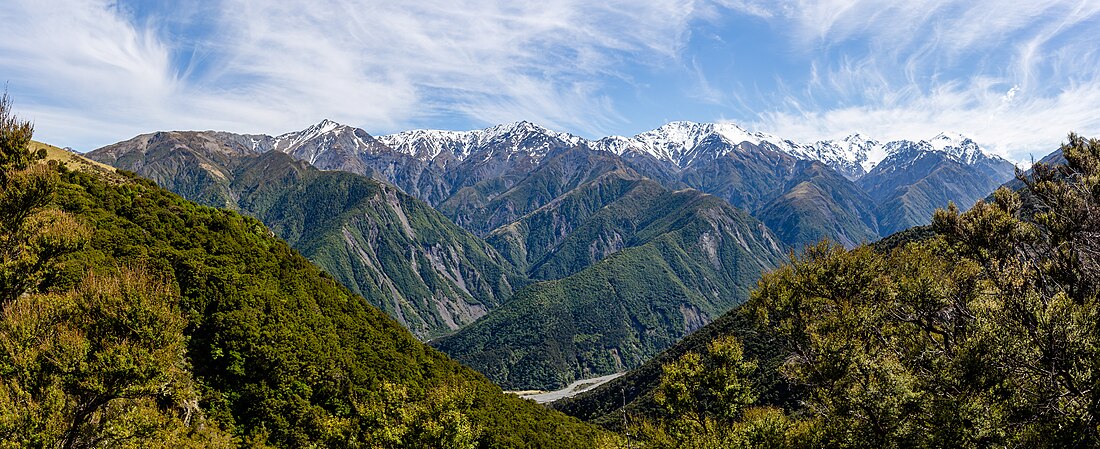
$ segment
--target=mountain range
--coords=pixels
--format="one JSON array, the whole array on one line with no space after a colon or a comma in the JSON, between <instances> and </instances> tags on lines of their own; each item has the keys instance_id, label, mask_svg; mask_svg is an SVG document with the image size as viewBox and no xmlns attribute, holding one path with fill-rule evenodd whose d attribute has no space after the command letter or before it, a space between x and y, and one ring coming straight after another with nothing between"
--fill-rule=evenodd
<instances>
[{"instance_id":1,"label":"mountain range","mask_svg":"<svg viewBox=\"0 0 1100 449\"><path fill-rule=\"evenodd\" d=\"M56 262L27 267L48 273L29 288L4 283L4 297L15 297L0 313L0 366L4 371L0 391L0 432L6 445L97 447L592 447L607 433L502 391L496 384L417 340L397 322L306 260L255 218L190 202L140 177L97 164L58 148L31 142L30 149L48 159L23 170L4 159L0 164L5 173L35 178L41 192L56 192L51 201L21 202L3 196L5 210L74 218L46 237L52 239L76 238L83 243L68 246ZM35 242L4 227L3 238ZM60 246L28 246L29 250L47 255ZM5 133L4 154L13 155L10 136Z\"/></svg>"},{"instance_id":2,"label":"mountain range","mask_svg":"<svg viewBox=\"0 0 1100 449\"><path fill-rule=\"evenodd\" d=\"M636 136L589 140L522 121L475 131L414 130L375 138L362 130L325 120L304 130L275 136L204 132L160 132L141 136L88 153L90 158L141 174L192 200L252 214L351 289L365 296L415 333L504 386L552 388L578 378L630 369L744 300L758 276L781 262L785 253L826 238L851 247L927 221L933 210L952 201L966 207L1012 177L1013 164L983 152L971 139L946 133L923 141L879 142L856 134L840 140L802 144L727 124L676 122Z\"/></svg>"},{"instance_id":3,"label":"mountain range","mask_svg":"<svg viewBox=\"0 0 1100 449\"><path fill-rule=\"evenodd\" d=\"M973 140L957 134L942 133L928 140L880 142L857 133L841 139L802 144L767 134L747 131L732 123L673 122L630 138L615 136L592 140L550 130L524 121L473 131L414 130L375 138L363 130L325 120L304 130L275 136L203 132L210 141L223 141L235 149L225 155L279 151L324 170L348 171L388 182L445 213L454 222L482 236L549 202L563 193L605 171L602 166L627 167L672 189L688 187L718 196L758 217L765 216L784 242L795 246L829 238L852 247L866 237L877 238L925 222L932 210L951 201L967 206L1013 176L1012 163L984 152ZM603 154L603 161L564 161L557 156L579 146ZM542 178L543 185L526 185L516 191L516 185L547 164L554 166L556 179ZM805 214L819 215L830 210L838 226L807 226L795 219ZM801 210L798 203L814 202L816 211ZM815 161L831 169L832 173L814 168Z\"/></svg>"},{"instance_id":4,"label":"mountain range","mask_svg":"<svg viewBox=\"0 0 1100 449\"><path fill-rule=\"evenodd\" d=\"M551 204L492 234L489 241L509 254L534 277L554 280L533 284L490 315L432 344L506 388L552 388L578 379L618 372L638 365L746 299L759 274L776 267L785 255L776 237L761 222L715 197L691 189L668 191L655 182L614 172L580 187Z\"/></svg>"},{"instance_id":5,"label":"mountain range","mask_svg":"<svg viewBox=\"0 0 1100 449\"><path fill-rule=\"evenodd\" d=\"M973 140L955 133L942 133L930 139L881 142L856 133L842 139L801 143L763 133L750 132L732 123L674 122L632 137L613 136L591 140L547 129L524 121L469 132L417 130L373 138L362 130L324 121L303 131L257 140L256 148L280 150L324 169L350 171L384 180L438 208L458 224L483 236L544 204L562 192L553 190L578 185L600 172L588 166L559 167L558 184L547 184L548 189L525 187L519 193L512 189L530 173L568 150L582 146L612 158L604 164L628 166L640 174L673 189L689 187L713 194L767 221L785 242L798 247L827 237L851 247L865 239L872 240L915 225L925 224L931 212L951 201L967 206L1013 177L1014 166L1003 158L985 153ZM824 225L818 216L829 216L837 225ZM833 171L826 175L813 164L820 163Z\"/></svg>"},{"instance_id":6,"label":"mountain range","mask_svg":"<svg viewBox=\"0 0 1100 449\"><path fill-rule=\"evenodd\" d=\"M347 172L321 170L279 151L264 151L246 137L194 132L163 132L138 137L103 148L88 155L94 159L146 176L168 189L200 203L232 209L252 215L352 290L395 318L423 340L454 331L480 317L509 298L514 290L528 283L492 246L457 226L431 207L390 185Z\"/></svg>"}]
</instances>

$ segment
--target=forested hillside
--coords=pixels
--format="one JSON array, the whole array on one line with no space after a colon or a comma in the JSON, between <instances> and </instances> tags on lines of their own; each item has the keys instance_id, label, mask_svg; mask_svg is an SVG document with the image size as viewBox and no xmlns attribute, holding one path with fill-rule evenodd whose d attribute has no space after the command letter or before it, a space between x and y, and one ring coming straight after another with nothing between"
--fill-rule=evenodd
<instances>
[{"instance_id":1,"label":"forested hillside","mask_svg":"<svg viewBox=\"0 0 1100 449\"><path fill-rule=\"evenodd\" d=\"M660 361L592 393L556 406L573 414L608 424L625 422L637 446L662 447L1093 447L1100 443L1097 422L1100 316L1100 217L1094 212L1100 204L1100 142L1071 135L1061 150L1065 165L1038 164L1021 181L1021 192L1002 189L964 213L953 207L935 212L931 232L917 230L883 244L849 249L820 243L761 280L748 303L661 357ZM629 388L633 404L617 411Z\"/></svg>"},{"instance_id":2,"label":"forested hillside","mask_svg":"<svg viewBox=\"0 0 1100 449\"><path fill-rule=\"evenodd\" d=\"M557 388L577 379L609 374L634 367L744 300L760 275L780 263L783 253L774 235L761 223L716 197L693 190L667 191L652 181L621 179L613 173L580 189L556 206L589 212L576 212L579 223L573 223L552 207L529 215L528 219L558 222L552 229L569 231L559 243L546 239L563 233L540 233L541 226L516 230L515 241L535 253L548 253L533 267L534 273L568 275L561 279L537 283L521 291L493 313L454 334L435 341L433 345L508 388ZM572 273L571 266L587 267Z\"/></svg>"},{"instance_id":3,"label":"forested hillside","mask_svg":"<svg viewBox=\"0 0 1100 449\"><path fill-rule=\"evenodd\" d=\"M491 246L457 226L431 207L388 184L348 172L320 170L279 151L260 152L253 149L244 137L192 132L168 132L145 135L95 151L88 156L153 179L161 185L199 203L233 209L260 219L288 243L353 291L392 316L423 340L448 334L486 314L527 283Z\"/></svg>"},{"instance_id":4,"label":"forested hillside","mask_svg":"<svg viewBox=\"0 0 1100 449\"><path fill-rule=\"evenodd\" d=\"M255 219L191 203L131 174L118 175L40 160L46 151L28 151L32 127L11 117L6 97L0 111L0 308L0 446L7 447L509 447L592 447L600 432L573 419L506 394L478 374L422 344L397 323L309 263Z\"/></svg>"},{"instance_id":5,"label":"forested hillside","mask_svg":"<svg viewBox=\"0 0 1100 449\"><path fill-rule=\"evenodd\" d=\"M483 232L502 221L513 220L489 236L489 244L455 225L440 213L390 185L348 172L319 170L280 151L261 151L249 145L251 137L202 132L165 132L141 136L92 152L94 158L138 171L182 192L218 192L214 197L196 196L253 215L334 277L426 340L445 336L484 317L474 330L454 339L433 343L508 388L551 387L585 376L606 374L631 368L747 298L749 288L764 271L774 268L782 258L784 244L763 224L719 199L693 190L672 191L637 174L613 154L582 147L555 149L533 171L517 174L510 187L483 203L479 199L482 184L464 188L463 201L443 203L443 209ZM512 301L530 282L561 279L559 283L535 286ZM581 271L625 250L629 251L585 274ZM342 139L354 136L336 127L332 134ZM317 135L323 126L304 134ZM509 148L502 143L491 151ZM534 333L541 338L521 338Z\"/></svg>"}]
</instances>

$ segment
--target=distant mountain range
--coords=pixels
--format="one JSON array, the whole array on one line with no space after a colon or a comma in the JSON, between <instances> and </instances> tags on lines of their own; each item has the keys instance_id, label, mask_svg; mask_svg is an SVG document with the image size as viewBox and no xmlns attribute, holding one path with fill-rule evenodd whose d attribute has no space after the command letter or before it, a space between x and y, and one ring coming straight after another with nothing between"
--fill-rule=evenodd
<instances>
[{"instance_id":1,"label":"distant mountain range","mask_svg":"<svg viewBox=\"0 0 1100 449\"><path fill-rule=\"evenodd\" d=\"M827 238L851 247L927 221L933 210L952 201L965 208L1013 176L1013 164L982 151L971 139L946 133L925 141L879 142L856 134L840 140L803 144L725 124L675 122L636 136L589 140L522 121L475 131L414 130L376 138L362 130L326 120L304 130L275 136L203 132L165 132L144 135L88 153L89 158L139 173L192 200L253 214L351 289L369 298L394 298L377 304L424 339L443 337L432 343L500 383L515 388L562 386L575 378L631 368L744 300L759 274L776 266L788 251Z\"/></svg>"},{"instance_id":2,"label":"distant mountain range","mask_svg":"<svg viewBox=\"0 0 1100 449\"><path fill-rule=\"evenodd\" d=\"M557 279L531 285L486 317L432 344L454 358L486 374L504 388L549 387L568 384L571 380L620 371L637 365L746 299L759 276L785 260L783 246L764 224L716 197L690 189L671 191L655 182L623 172L610 172L490 235L489 241L535 279Z\"/></svg>"},{"instance_id":3,"label":"distant mountain range","mask_svg":"<svg viewBox=\"0 0 1100 449\"><path fill-rule=\"evenodd\" d=\"M607 154L599 164L627 167L672 189L690 187L718 196L766 221L786 243L797 247L826 237L850 246L926 222L932 211L953 201L966 207L1014 176L1014 165L997 156L985 153L971 138L944 132L928 140L880 142L856 133L843 139L804 144L758 132L749 132L734 124L675 122L630 138L614 136L593 140L550 130L526 121L472 131L415 130L374 138L362 130L326 120L303 131L274 137L248 136L255 149L281 151L326 170L349 171L389 182L438 208L458 224L482 236L537 208L601 172L588 165L559 167L558 182L516 192L512 188L557 155L579 146ZM814 163L825 165L839 176L814 168Z\"/></svg>"},{"instance_id":4,"label":"distant mountain range","mask_svg":"<svg viewBox=\"0 0 1100 449\"><path fill-rule=\"evenodd\" d=\"M1013 177L1014 166L1000 157L983 152L974 141L958 134L942 133L928 140L879 142L856 133L845 138L804 144L762 133L749 132L736 125L675 122L630 138L613 136L593 141L541 127L529 122L519 122L473 131L414 130L375 138L363 130L325 120L304 130L275 136L204 132L210 141L223 141L234 149L229 154L283 152L324 170L348 171L389 182L442 211L456 223L482 236L537 208L608 169L627 167L672 189L688 187L714 194L766 221L786 243L798 246L827 237L850 246L926 222L931 212L951 201L967 206ZM604 154L602 160L570 165L555 157L578 146ZM525 184L519 192L512 188L547 163L554 165L555 179L543 178L544 185ZM830 217L840 224L805 223L804 217ZM814 168L814 162L827 166L838 176Z\"/></svg>"},{"instance_id":5,"label":"distant mountain range","mask_svg":"<svg viewBox=\"0 0 1100 449\"><path fill-rule=\"evenodd\" d=\"M482 316L528 282L490 245L454 224L437 211L388 184L346 172L323 171L278 151L264 151L245 136L195 132L164 132L136 137L87 154L93 159L136 172L195 202L237 210L257 217L280 236L354 292L361 295L405 325L419 338L428 339L454 331Z\"/></svg>"}]
</instances>

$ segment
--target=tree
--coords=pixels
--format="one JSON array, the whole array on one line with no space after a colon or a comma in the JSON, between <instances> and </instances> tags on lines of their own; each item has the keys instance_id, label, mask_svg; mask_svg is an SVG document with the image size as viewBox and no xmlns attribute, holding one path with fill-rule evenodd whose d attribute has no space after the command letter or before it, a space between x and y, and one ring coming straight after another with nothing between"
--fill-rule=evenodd
<instances>
[{"instance_id":1,"label":"tree","mask_svg":"<svg viewBox=\"0 0 1100 449\"><path fill-rule=\"evenodd\" d=\"M47 208L52 200L58 179L55 167L35 162L45 157L45 149L33 151L30 146L34 126L13 116L10 97L5 92L0 100L0 308L21 295L37 288L40 282L59 258L80 248L87 237L88 231L70 215L59 210Z\"/></svg>"},{"instance_id":2,"label":"tree","mask_svg":"<svg viewBox=\"0 0 1100 449\"><path fill-rule=\"evenodd\" d=\"M75 448L104 447L224 447L232 441L215 426L205 421L198 407L198 395L185 358L184 319L178 308L178 296L162 283L154 281L144 271L124 268L114 275L89 274L78 288L66 294L35 294L21 296L7 306L0 325L0 440L19 446Z\"/></svg>"},{"instance_id":3,"label":"tree","mask_svg":"<svg viewBox=\"0 0 1100 449\"><path fill-rule=\"evenodd\" d=\"M761 325L774 330L789 354L781 370L784 376L805 388L799 413L810 418L823 445L842 447L991 447L1091 447L1098 444L1097 418L1100 407L1100 306L1097 300L1100 276L1100 142L1072 135L1062 150L1068 163L1058 166L1036 165L1032 175L1020 175L1024 187L1019 193L1002 188L964 213L953 205L935 214L932 227L935 235L880 252L865 246L850 251L822 243L761 280L748 305Z\"/></svg>"},{"instance_id":4,"label":"tree","mask_svg":"<svg viewBox=\"0 0 1100 449\"><path fill-rule=\"evenodd\" d=\"M179 294L141 269L97 267L112 274L89 273L78 287L69 291L42 292L42 281L62 257L81 248L90 232L69 214L51 206L59 181L59 166L41 162L46 151L30 149L34 126L13 116L9 96L0 97L0 447L227 447L232 439L202 417L198 405L198 395L185 358L184 318L179 310Z\"/></svg>"},{"instance_id":5,"label":"tree","mask_svg":"<svg viewBox=\"0 0 1100 449\"><path fill-rule=\"evenodd\" d=\"M363 418L361 424L367 431L366 447L393 449L429 447L443 449L471 449L477 446L478 431L466 415L474 399L469 390L459 385L441 385L431 391L426 398L413 398L406 387L388 382L383 382L377 395L365 401L357 401L357 414Z\"/></svg>"},{"instance_id":6,"label":"tree","mask_svg":"<svg viewBox=\"0 0 1100 449\"><path fill-rule=\"evenodd\" d=\"M1031 176L1018 176L1026 187L1019 193L1001 188L990 203L980 202L965 214L953 209L937 212L933 227L961 252L981 263L986 283L993 294L981 315L990 356L990 368L996 372L1008 393L1006 413L1019 425L1014 435L1025 445L1072 446L1093 446L1099 443L1100 387L1100 304L1097 297L1100 286L1100 184L1100 141L1071 134L1061 149L1067 163L1058 165L1036 164Z\"/></svg>"},{"instance_id":7,"label":"tree","mask_svg":"<svg viewBox=\"0 0 1100 449\"><path fill-rule=\"evenodd\" d=\"M726 336L710 341L703 352L688 352L676 360L663 366L660 381L654 395L655 402L663 409L665 418L656 423L643 423L635 432L658 446L667 446L673 441L680 445L706 447L726 440L729 427L739 418L744 407L753 403L756 398L749 379L757 364L743 359L743 347L737 338Z\"/></svg>"}]
</instances>

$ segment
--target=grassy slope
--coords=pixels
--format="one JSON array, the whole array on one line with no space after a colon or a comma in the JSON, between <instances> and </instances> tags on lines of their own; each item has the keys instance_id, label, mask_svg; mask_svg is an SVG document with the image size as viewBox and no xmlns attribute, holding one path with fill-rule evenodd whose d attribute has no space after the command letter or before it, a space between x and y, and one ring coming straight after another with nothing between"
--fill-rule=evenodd
<instances>
[{"instance_id":1,"label":"grassy slope","mask_svg":"<svg viewBox=\"0 0 1100 449\"><path fill-rule=\"evenodd\" d=\"M547 205L506 226L499 228L487 237L487 241L495 247L518 267L525 269L530 276L541 279L557 279L577 272L623 247L639 245L634 236L646 225L645 220L653 215L654 203L660 199L671 199L670 193L655 183L624 171L608 173L571 191Z\"/></svg>"},{"instance_id":2,"label":"grassy slope","mask_svg":"<svg viewBox=\"0 0 1100 449\"><path fill-rule=\"evenodd\" d=\"M819 163L799 162L804 173L792 181L793 186L758 212L757 216L774 231L781 239L792 247L797 248L815 244L823 239L828 238L849 247L875 240L879 237L871 199L857 186L834 171Z\"/></svg>"}]
</instances>

